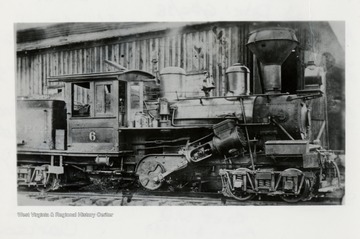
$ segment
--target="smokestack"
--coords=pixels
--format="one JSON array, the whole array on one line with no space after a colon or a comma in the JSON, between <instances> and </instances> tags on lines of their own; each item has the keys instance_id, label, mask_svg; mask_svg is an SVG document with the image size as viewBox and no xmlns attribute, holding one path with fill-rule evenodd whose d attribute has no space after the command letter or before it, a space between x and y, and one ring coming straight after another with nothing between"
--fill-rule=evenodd
<instances>
[{"instance_id":1,"label":"smokestack","mask_svg":"<svg viewBox=\"0 0 360 239\"><path fill-rule=\"evenodd\" d=\"M265 29L259 29L254 31L250 33L248 41L247 46L256 56L261 63L261 72L263 85L264 89L263 89L266 94L279 93L281 90L281 66L282 64L290 54L293 49L297 46L298 42L294 31L290 29L286 28L269 28Z\"/></svg>"}]
</instances>

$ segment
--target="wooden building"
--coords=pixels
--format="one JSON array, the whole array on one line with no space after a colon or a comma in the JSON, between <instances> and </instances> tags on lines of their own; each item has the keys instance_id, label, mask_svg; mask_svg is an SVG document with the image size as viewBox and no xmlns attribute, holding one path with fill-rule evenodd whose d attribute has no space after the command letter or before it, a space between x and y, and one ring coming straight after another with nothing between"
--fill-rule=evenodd
<instances>
[{"instance_id":1,"label":"wooden building","mask_svg":"<svg viewBox=\"0 0 360 239\"><path fill-rule=\"evenodd\" d=\"M145 23L135 22L124 23L70 23L48 24L16 24L17 39L16 52L17 56L16 73L16 92L18 96L42 97L48 95L56 95L61 99L63 90L63 84L49 82L48 78L52 76L85 73L112 71L116 70L104 61L105 59L116 62L129 69L138 69L153 73L168 66L176 66L184 68L189 77L200 77L204 71L208 71L215 81L216 88L213 94L217 96L224 95L225 72L228 67L239 62L248 66L251 71L251 86L254 93L260 93L260 86L257 68L256 59L246 46L248 34L254 29L271 26L289 27L295 30L299 45L283 64L282 69L283 92L295 93L297 89L303 89L303 77L307 61L312 60L319 65L323 64L323 53L330 53L336 60L336 67L344 69L345 55L342 44L338 40L332 24L327 22L178 22L149 22Z\"/></svg>"}]
</instances>

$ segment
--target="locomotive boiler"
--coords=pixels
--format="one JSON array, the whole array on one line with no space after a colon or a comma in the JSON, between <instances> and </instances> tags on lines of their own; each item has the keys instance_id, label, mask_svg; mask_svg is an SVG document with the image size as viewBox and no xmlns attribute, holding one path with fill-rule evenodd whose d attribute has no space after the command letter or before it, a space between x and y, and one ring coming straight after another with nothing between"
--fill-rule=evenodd
<instances>
[{"instance_id":1,"label":"locomotive boiler","mask_svg":"<svg viewBox=\"0 0 360 239\"><path fill-rule=\"evenodd\" d=\"M226 70L226 94L222 96L211 96L214 85L210 74L204 73L198 88L194 89L194 82L190 82L183 69L176 67L163 68L158 77L143 71L122 69L117 72L87 74L52 77L54 81L65 82L65 101L24 99L18 100L18 137L18 185L35 186L41 189L55 189L69 185L86 184L95 178L106 178L121 184L133 182L148 190L166 190L217 191L239 200L246 200L258 195L280 196L283 200L291 202L308 199L317 194L327 192L340 187L340 173L332 155L321 147L320 142L311 140L310 100L322 96L319 82L315 80L315 87L292 94L281 92L281 65L298 44L294 31L284 28L260 29L251 33L247 45L260 62L262 94L253 94L250 90L250 70L239 62Z\"/></svg>"}]
</instances>

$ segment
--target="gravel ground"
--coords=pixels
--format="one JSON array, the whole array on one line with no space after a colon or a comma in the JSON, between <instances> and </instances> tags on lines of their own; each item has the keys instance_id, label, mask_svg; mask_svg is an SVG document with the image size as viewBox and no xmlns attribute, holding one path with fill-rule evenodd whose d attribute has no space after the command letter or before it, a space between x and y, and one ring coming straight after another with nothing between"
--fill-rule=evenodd
<instances>
[{"instance_id":1,"label":"gravel ground","mask_svg":"<svg viewBox=\"0 0 360 239\"><path fill-rule=\"evenodd\" d=\"M224 201L220 199L211 200L207 201L201 198L193 199L190 200L182 198L171 199L167 198L132 198L132 196L124 196L116 198L105 196L99 196L90 198L84 195L74 196L49 195L45 197L39 194L35 194L29 195L21 193L18 193L18 206L232 206L230 205L243 206L256 205L261 206L270 205L274 206L287 205L340 205L345 203L340 200L343 192L338 191L332 194L330 198L333 198L333 200L318 201L318 200L313 201L301 202L293 204L289 204L281 201L266 201L253 200L240 203L231 199Z\"/></svg>"},{"instance_id":2,"label":"gravel ground","mask_svg":"<svg viewBox=\"0 0 360 239\"><path fill-rule=\"evenodd\" d=\"M18 206L65 206L69 205L61 201L50 201L35 199L36 198L31 198L26 195L18 193L17 196Z\"/></svg>"}]
</instances>

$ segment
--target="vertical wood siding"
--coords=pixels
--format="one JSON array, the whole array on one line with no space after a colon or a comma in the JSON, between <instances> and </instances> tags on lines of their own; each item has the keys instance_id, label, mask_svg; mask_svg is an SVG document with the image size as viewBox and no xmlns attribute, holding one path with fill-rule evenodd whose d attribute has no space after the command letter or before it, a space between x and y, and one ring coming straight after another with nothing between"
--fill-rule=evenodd
<instances>
[{"instance_id":1,"label":"vertical wood siding","mask_svg":"<svg viewBox=\"0 0 360 239\"><path fill-rule=\"evenodd\" d=\"M168 66L176 66L184 68L188 74L199 73L207 70L214 77L216 88L214 94L219 96L224 94L225 72L228 67L238 62L243 63L250 68L255 88L259 86L255 58L246 46L250 24L239 24L235 23L224 25L213 23L219 26L215 32L210 26L196 26L192 29L187 29L183 31L155 34L139 38L135 37L124 40L114 40L110 43L90 42L81 47L74 45L70 45L60 48L53 48L40 51L18 52L16 72L16 91L18 96L34 96L52 94L51 88L63 87L61 83L48 82L48 76L114 71L114 68L105 63L105 59L116 62L129 69L138 69L154 73L154 69L162 69ZM296 30L297 37L300 43L299 48L299 54L300 62L307 62L308 56L303 53L309 51L319 51L321 43L319 33L310 29L306 24L292 24L290 27ZM303 66L299 66L298 71L298 89L303 87Z\"/></svg>"},{"instance_id":2,"label":"vertical wood siding","mask_svg":"<svg viewBox=\"0 0 360 239\"><path fill-rule=\"evenodd\" d=\"M130 69L138 69L154 73L154 62L159 70L169 66L176 66L184 68L188 74L209 71L216 83L216 95L223 95L223 91L226 68L237 62L246 63L249 67L251 64L248 51L245 46L248 33L248 29L245 24L238 26L230 26L219 28L217 32L222 31L224 39L219 39L217 35L210 29L199 30L165 35L165 34L150 38L129 40L122 42L121 41L109 44L105 44L95 43L86 47L76 48L69 45L66 50L56 48L37 52L19 52L17 59L17 96L30 96L45 95L49 93L49 89L59 87L63 87L61 83L48 82L47 78L51 76L86 73L114 71L116 69L103 62L107 59L118 63Z\"/></svg>"}]
</instances>

